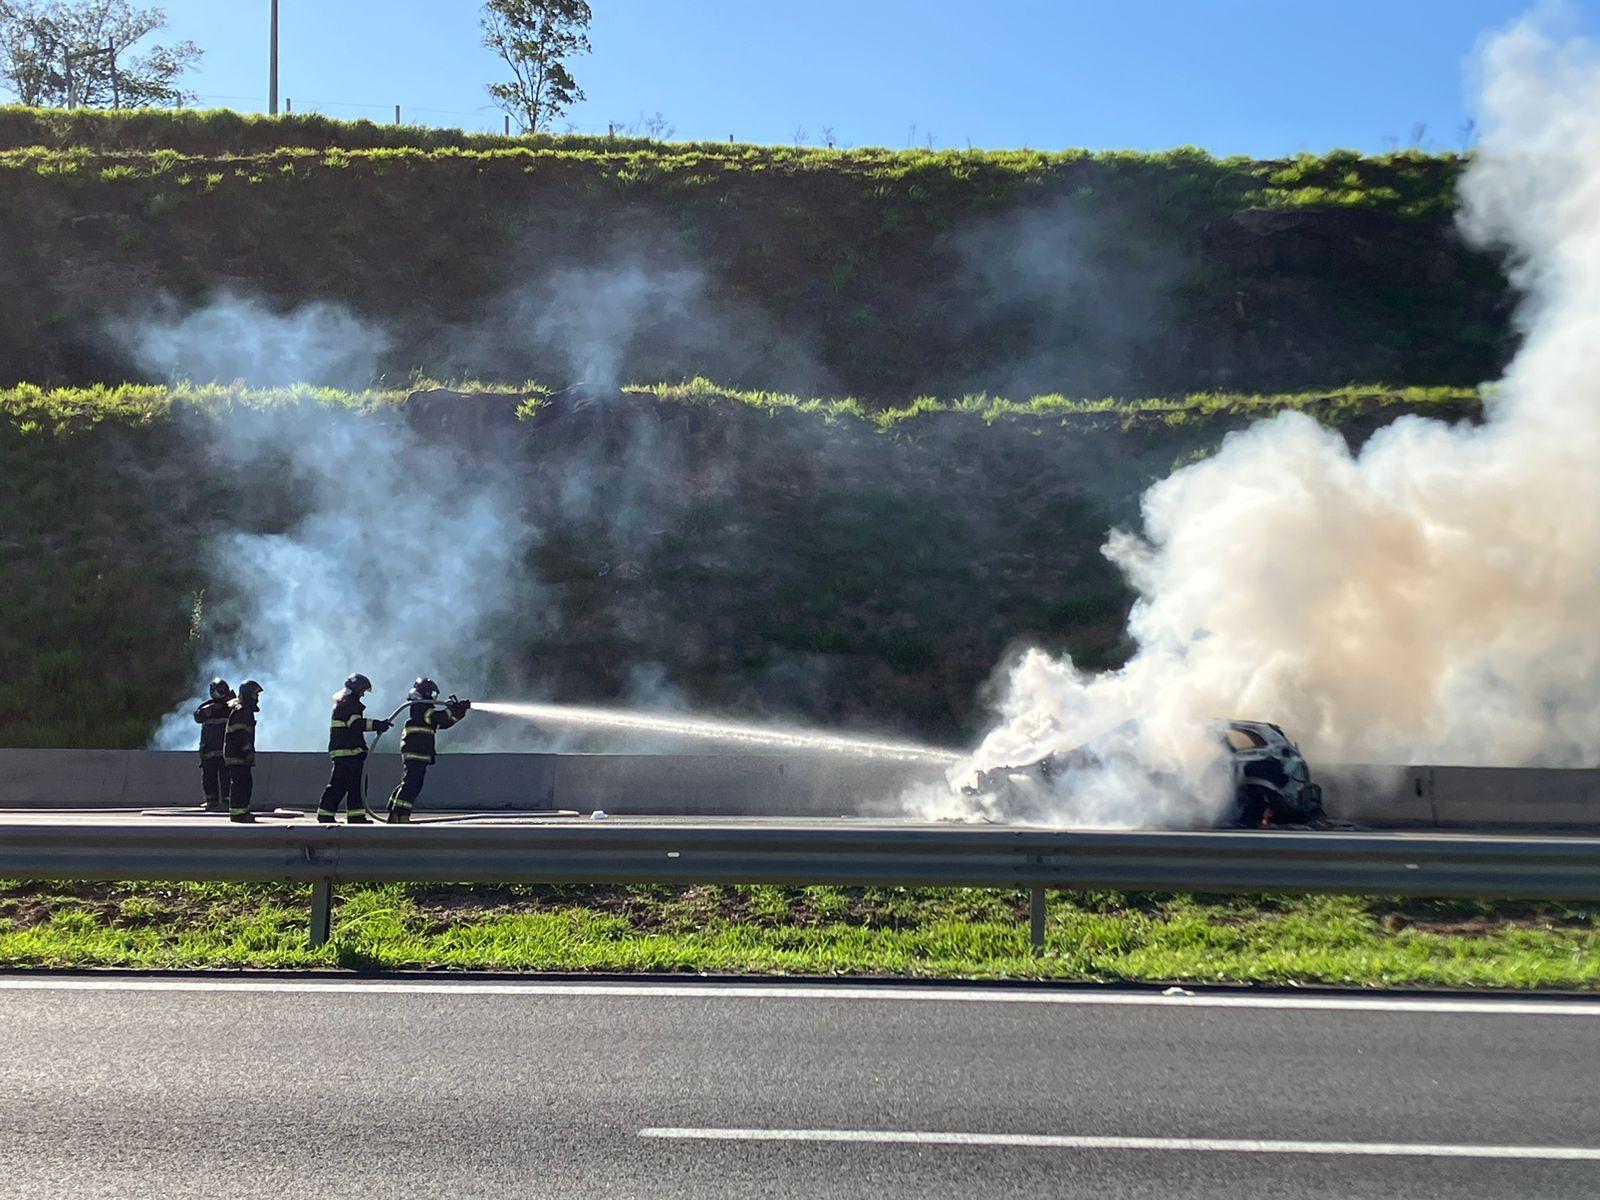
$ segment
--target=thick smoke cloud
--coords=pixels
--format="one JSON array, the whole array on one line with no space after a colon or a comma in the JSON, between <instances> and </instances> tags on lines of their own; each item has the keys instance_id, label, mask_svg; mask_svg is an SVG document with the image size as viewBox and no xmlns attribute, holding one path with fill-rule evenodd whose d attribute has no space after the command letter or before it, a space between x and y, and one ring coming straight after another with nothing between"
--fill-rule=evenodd
<instances>
[{"instance_id":1,"label":"thick smoke cloud","mask_svg":"<svg viewBox=\"0 0 1600 1200\"><path fill-rule=\"evenodd\" d=\"M1104 551L1139 592L1128 630L1140 648L1123 670L1094 677L1035 650L1014 666L999 706L1000 721L963 770L1026 762L1088 742L1132 719L1139 725L1115 734L1149 779L1173 772L1195 781L1197 764L1211 760L1199 722L1229 716L1277 721L1323 760L1592 766L1600 755L1600 278L1600 56L1588 42L1559 43L1526 21L1487 41L1482 50L1483 147L1463 182L1463 230L1478 243L1503 249L1527 298L1521 315L1526 341L1476 427L1406 417L1380 432L1354 457L1339 436L1292 412L1228 438L1217 454L1158 483L1143 498L1143 534L1115 533ZM1051 796L1048 816L1063 823L1157 824L1171 817L1153 787L1112 782L1090 794ZM946 796L934 808L982 812L982 803ZM1222 796L1193 784L1195 806L1220 805Z\"/></svg>"}]
</instances>

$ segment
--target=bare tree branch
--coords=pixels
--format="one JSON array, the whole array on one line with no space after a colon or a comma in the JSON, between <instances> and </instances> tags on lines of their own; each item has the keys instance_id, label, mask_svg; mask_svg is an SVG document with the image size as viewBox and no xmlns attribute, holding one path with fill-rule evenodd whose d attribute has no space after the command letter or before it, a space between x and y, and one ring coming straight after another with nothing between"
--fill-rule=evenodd
<instances>
[{"instance_id":1,"label":"bare tree branch","mask_svg":"<svg viewBox=\"0 0 1600 1200\"><path fill-rule=\"evenodd\" d=\"M161 8L134 8L125 0L0 0L0 82L24 104L36 106L65 106L76 103L92 107L109 107L115 99L124 106L179 105L192 100L194 95L178 86L178 77L198 63L203 53L192 41L150 46L143 54L131 53L135 45L167 24L166 14ZM109 48L112 53L94 53Z\"/></svg>"}]
</instances>

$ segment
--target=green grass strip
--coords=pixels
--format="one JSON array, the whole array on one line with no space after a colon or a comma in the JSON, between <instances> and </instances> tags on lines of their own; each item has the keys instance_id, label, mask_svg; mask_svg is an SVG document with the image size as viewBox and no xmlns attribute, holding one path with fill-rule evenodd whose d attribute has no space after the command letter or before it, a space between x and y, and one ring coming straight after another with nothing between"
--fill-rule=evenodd
<instances>
[{"instance_id":1,"label":"green grass strip","mask_svg":"<svg viewBox=\"0 0 1600 1200\"><path fill-rule=\"evenodd\" d=\"M1458 419L1480 414L1486 394L1478 389L1367 384L1313 392L1265 394L1211 392L1161 397L1069 397L1053 393L1017 400L984 394L947 398L924 396L899 405L877 405L852 397L807 397L771 391L740 390L700 377L680 382L631 385L623 390L632 403L655 401L716 409L750 408L771 414L791 412L831 421L858 421L885 431L913 430L920 419L953 414L990 424L1010 419L1148 419L1172 426L1223 418L1261 418L1284 410L1307 411L1330 425L1391 409ZM411 393L444 389L475 397L518 397L529 417L549 402L550 390L540 383L446 382L418 377L405 388L354 392L308 385L257 389L217 383L182 383L170 386L127 383L76 388L47 388L28 383L0 389L0 421L10 422L23 436L66 432L98 425L152 426L168 420L177 408L217 416L237 409L266 410L281 408L364 411L401 405Z\"/></svg>"},{"instance_id":2,"label":"green grass strip","mask_svg":"<svg viewBox=\"0 0 1600 1200\"><path fill-rule=\"evenodd\" d=\"M339 889L331 944L314 952L307 947L309 887L265 885L2 883L0 887L0 965L17 967L308 968L643 972L1144 981L1600 990L1600 905L1521 904L1328 897L1212 897L1061 893L1050 896L1046 955L1035 958L1028 945L1027 898L1023 891L742 887L645 888L591 887L348 886Z\"/></svg>"}]
</instances>

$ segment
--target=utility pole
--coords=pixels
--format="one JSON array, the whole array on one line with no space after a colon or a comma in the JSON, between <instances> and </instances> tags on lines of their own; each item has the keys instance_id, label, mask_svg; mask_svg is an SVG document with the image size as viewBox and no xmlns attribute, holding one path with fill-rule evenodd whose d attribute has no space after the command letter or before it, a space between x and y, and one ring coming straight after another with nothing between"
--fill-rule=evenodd
<instances>
[{"instance_id":1,"label":"utility pole","mask_svg":"<svg viewBox=\"0 0 1600 1200\"><path fill-rule=\"evenodd\" d=\"M269 93L269 115L276 116L278 112L279 82L279 0L271 0L270 9L270 70Z\"/></svg>"}]
</instances>

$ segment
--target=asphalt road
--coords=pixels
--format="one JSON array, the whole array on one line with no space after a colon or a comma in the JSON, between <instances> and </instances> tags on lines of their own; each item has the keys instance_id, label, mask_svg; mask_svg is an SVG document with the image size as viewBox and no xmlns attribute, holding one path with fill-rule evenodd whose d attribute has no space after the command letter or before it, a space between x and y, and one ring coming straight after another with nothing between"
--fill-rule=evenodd
<instances>
[{"instance_id":1,"label":"asphalt road","mask_svg":"<svg viewBox=\"0 0 1600 1200\"><path fill-rule=\"evenodd\" d=\"M36 826L121 825L137 828L229 827L228 815L178 807L150 809L0 809L0 829L12 825ZM629 814L603 818L608 825L689 827L710 826L809 828L832 826L883 829L950 829L953 823L890 817L708 816ZM446 824L543 825L588 824L596 818L574 810L418 810L412 821L419 824ZM269 826L314 824L314 810L278 808L270 811L254 810L258 824ZM1019 824L1013 828L1046 828ZM342 811L337 824L346 824Z\"/></svg>"},{"instance_id":2,"label":"asphalt road","mask_svg":"<svg viewBox=\"0 0 1600 1200\"><path fill-rule=\"evenodd\" d=\"M1412 1003L1167 998L1153 993L540 983L356 982L0 975L0 1195L23 1197L569 1196L1174 1197L1587 1197L1600 1194L1600 1120L1595 1083L1600 1056L1600 1004Z\"/></svg>"}]
</instances>

